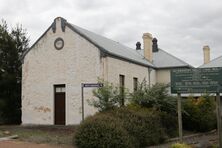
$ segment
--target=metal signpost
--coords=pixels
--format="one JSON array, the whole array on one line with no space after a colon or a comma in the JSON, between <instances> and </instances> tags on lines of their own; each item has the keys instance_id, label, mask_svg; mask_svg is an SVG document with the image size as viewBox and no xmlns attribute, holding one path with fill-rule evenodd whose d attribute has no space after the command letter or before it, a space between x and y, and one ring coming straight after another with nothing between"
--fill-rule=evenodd
<instances>
[{"instance_id":1,"label":"metal signpost","mask_svg":"<svg viewBox=\"0 0 222 148\"><path fill-rule=\"evenodd\" d=\"M94 87L98 87L96 88L103 87L103 83L82 83L81 86L81 94L82 108L82 121L84 121L84 88L87 87L89 88L92 87L90 88Z\"/></svg>"},{"instance_id":2,"label":"metal signpost","mask_svg":"<svg viewBox=\"0 0 222 148\"><path fill-rule=\"evenodd\" d=\"M222 68L220 67L216 67L214 68L207 68L187 69L177 69L171 70L171 91L172 95L174 93L178 94L178 116L179 134L180 142L182 142L182 125L181 104L181 93L216 93L217 105L217 120L218 130L219 142L219 146L222 147L222 140L221 109L221 101L222 103L220 96L222 81Z\"/></svg>"}]
</instances>

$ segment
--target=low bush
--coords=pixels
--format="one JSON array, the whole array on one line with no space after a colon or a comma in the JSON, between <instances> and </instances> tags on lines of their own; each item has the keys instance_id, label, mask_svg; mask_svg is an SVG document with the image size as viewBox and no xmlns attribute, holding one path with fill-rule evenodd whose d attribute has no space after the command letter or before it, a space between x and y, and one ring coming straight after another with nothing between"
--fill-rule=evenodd
<instances>
[{"instance_id":1,"label":"low bush","mask_svg":"<svg viewBox=\"0 0 222 148\"><path fill-rule=\"evenodd\" d=\"M183 104L184 110L185 110L187 114L184 114L183 117L183 125L184 129L201 132L205 132L216 128L216 122L215 103L214 98L211 97L207 95L205 96L203 96L196 99L191 97L186 100Z\"/></svg>"},{"instance_id":2,"label":"low bush","mask_svg":"<svg viewBox=\"0 0 222 148\"><path fill-rule=\"evenodd\" d=\"M178 125L177 116L175 116L165 112L160 112L161 123L164 128L166 133L169 138L177 137L178 135Z\"/></svg>"},{"instance_id":3,"label":"low bush","mask_svg":"<svg viewBox=\"0 0 222 148\"><path fill-rule=\"evenodd\" d=\"M161 120L159 115L158 112L150 109L144 108L138 108L135 110L131 109L128 107L122 107L106 113L107 114L116 118L122 121L123 122L123 126L133 138L134 136L137 142L138 140L139 146L139 147L143 147L160 143L164 141L166 137L166 135L164 131L164 129L161 124Z\"/></svg>"},{"instance_id":4,"label":"low bush","mask_svg":"<svg viewBox=\"0 0 222 148\"><path fill-rule=\"evenodd\" d=\"M167 136L161 122L160 114L156 111L151 109L143 108L132 109L128 107L122 107L118 108L104 112L98 113L95 115L86 119L84 122L82 122L77 133L75 137L75 143L79 148L94 147L143 147L160 143L164 141Z\"/></svg>"},{"instance_id":5,"label":"low bush","mask_svg":"<svg viewBox=\"0 0 222 148\"><path fill-rule=\"evenodd\" d=\"M75 144L80 148L110 148L114 147L123 148L131 148L136 147L133 138L129 136L128 132L121 126L123 126L121 122L117 119L101 113L88 118L83 122L82 122L75 136Z\"/></svg>"},{"instance_id":6,"label":"low bush","mask_svg":"<svg viewBox=\"0 0 222 148\"><path fill-rule=\"evenodd\" d=\"M169 147L172 148L190 148L192 147L186 144L176 143L174 144L173 144Z\"/></svg>"},{"instance_id":7,"label":"low bush","mask_svg":"<svg viewBox=\"0 0 222 148\"><path fill-rule=\"evenodd\" d=\"M93 92L94 98L90 99L90 101L88 101L89 105L90 105L98 109L100 112L109 110L113 109L117 107L123 106L125 101L126 97L122 97L127 95L127 89L123 88L124 89L126 89L122 92L121 92L119 87L114 85L113 83L108 82L101 79L99 79L98 82L103 84L103 87L98 88L93 90Z\"/></svg>"},{"instance_id":8,"label":"low bush","mask_svg":"<svg viewBox=\"0 0 222 148\"><path fill-rule=\"evenodd\" d=\"M154 108L157 110L163 111L171 114L175 114L177 110L176 105L176 98L173 96L169 95L168 91L169 85L158 83L154 85L153 84L151 88L146 82L147 81L144 81L138 85L138 89L132 93L130 95L130 99L131 103L140 105L140 106L148 108Z\"/></svg>"},{"instance_id":9,"label":"low bush","mask_svg":"<svg viewBox=\"0 0 222 148\"><path fill-rule=\"evenodd\" d=\"M139 106L141 105L131 103L127 105L128 108L135 111L142 111L140 110L147 112L155 112L156 116L159 116L160 118L161 124L164 129L165 132L167 136L168 137L173 138L171 137L176 137L178 134L178 126L177 115L173 115L163 111L156 111L156 109L146 108Z\"/></svg>"}]
</instances>

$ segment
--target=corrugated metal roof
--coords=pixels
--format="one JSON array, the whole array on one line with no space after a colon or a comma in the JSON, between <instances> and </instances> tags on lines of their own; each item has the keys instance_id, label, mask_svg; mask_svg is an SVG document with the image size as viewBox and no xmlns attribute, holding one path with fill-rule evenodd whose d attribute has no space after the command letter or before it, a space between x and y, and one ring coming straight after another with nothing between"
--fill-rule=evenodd
<instances>
[{"instance_id":1,"label":"corrugated metal roof","mask_svg":"<svg viewBox=\"0 0 222 148\"><path fill-rule=\"evenodd\" d=\"M159 48L159 52L154 53L153 59L154 59L152 63L145 59L143 55L143 50L138 50L130 48L124 45L112 40L92 32L72 24L66 22L66 25L71 29L79 34L96 46L105 53L125 60L131 62L145 66L156 68L160 68L181 67L191 67L190 65L175 57L164 51L160 49ZM51 29L55 21L52 24L43 34L23 55L21 59L23 60L25 56L35 45L46 33L49 29Z\"/></svg>"},{"instance_id":2,"label":"corrugated metal roof","mask_svg":"<svg viewBox=\"0 0 222 148\"><path fill-rule=\"evenodd\" d=\"M132 49L117 42L102 36L92 32L84 29L75 25L71 24L73 28L70 28L75 30L73 31L76 31L81 35L85 37L102 49L109 54L123 58L127 60L135 62L148 66L155 67L154 65L147 60L141 55L137 53L135 49Z\"/></svg>"},{"instance_id":3,"label":"corrugated metal roof","mask_svg":"<svg viewBox=\"0 0 222 148\"><path fill-rule=\"evenodd\" d=\"M159 68L174 67L193 67L191 66L187 63L180 59L176 57L161 49L159 49L158 52L153 52L153 61L154 65L155 65Z\"/></svg>"},{"instance_id":4,"label":"corrugated metal roof","mask_svg":"<svg viewBox=\"0 0 222 148\"><path fill-rule=\"evenodd\" d=\"M153 64L158 68L163 68L184 67L192 67L192 66L176 57L161 49L158 49L158 52L153 52ZM141 54L142 56L144 55L144 51L142 48L141 50L137 50L137 52Z\"/></svg>"},{"instance_id":5,"label":"corrugated metal roof","mask_svg":"<svg viewBox=\"0 0 222 148\"><path fill-rule=\"evenodd\" d=\"M221 56L217 58L216 58L208 63L206 64L201 65L199 68L204 68L217 67L222 67L222 56Z\"/></svg>"}]
</instances>

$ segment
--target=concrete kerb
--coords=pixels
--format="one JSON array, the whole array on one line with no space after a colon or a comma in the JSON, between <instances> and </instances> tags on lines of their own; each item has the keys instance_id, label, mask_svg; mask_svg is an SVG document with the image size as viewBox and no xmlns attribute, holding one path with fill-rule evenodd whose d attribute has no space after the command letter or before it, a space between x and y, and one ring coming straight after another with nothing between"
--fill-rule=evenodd
<instances>
[{"instance_id":1,"label":"concrete kerb","mask_svg":"<svg viewBox=\"0 0 222 148\"><path fill-rule=\"evenodd\" d=\"M18 135L11 135L13 136L9 136L0 138L0 142L3 141L9 140L12 139L17 139L18 137Z\"/></svg>"}]
</instances>

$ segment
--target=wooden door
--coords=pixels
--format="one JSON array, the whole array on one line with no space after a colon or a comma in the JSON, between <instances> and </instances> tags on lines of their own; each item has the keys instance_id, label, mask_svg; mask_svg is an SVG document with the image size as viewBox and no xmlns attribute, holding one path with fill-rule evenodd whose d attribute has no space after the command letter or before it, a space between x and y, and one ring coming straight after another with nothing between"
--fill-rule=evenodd
<instances>
[{"instance_id":1,"label":"wooden door","mask_svg":"<svg viewBox=\"0 0 222 148\"><path fill-rule=\"evenodd\" d=\"M65 106L65 86L63 85L61 86L55 86L55 125L65 125L65 109L66 111Z\"/></svg>"}]
</instances>

